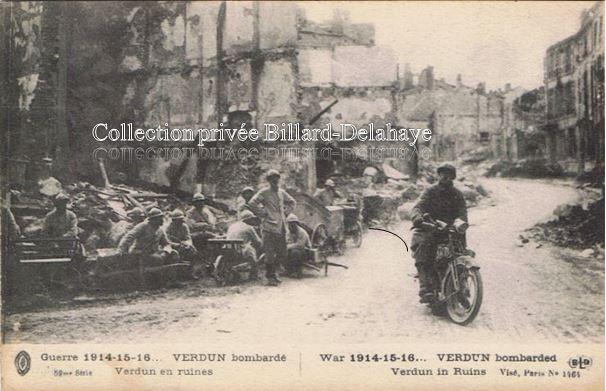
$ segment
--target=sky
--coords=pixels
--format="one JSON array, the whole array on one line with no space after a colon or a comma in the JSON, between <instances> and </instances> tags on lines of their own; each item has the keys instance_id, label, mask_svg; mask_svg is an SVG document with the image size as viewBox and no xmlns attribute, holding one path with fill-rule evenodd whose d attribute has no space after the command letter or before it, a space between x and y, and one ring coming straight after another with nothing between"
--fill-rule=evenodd
<instances>
[{"instance_id":1,"label":"sky","mask_svg":"<svg viewBox=\"0 0 606 391\"><path fill-rule=\"evenodd\" d=\"M374 2L302 2L301 6L305 11L308 18L319 22L330 19L335 8L349 11L351 21L355 23L372 23L375 27L375 42L377 46L391 47L401 64L410 63L413 72L418 73L428 65L434 66L434 76L455 84L457 74L461 73L464 85L475 86L483 80L489 89L503 88L506 83L530 89L543 85L543 59L547 47L573 34L579 29L581 12L595 4L590 1L515 2L511 1L494 2L426 2L422 1L402 2L392 1Z\"/></svg>"}]
</instances>

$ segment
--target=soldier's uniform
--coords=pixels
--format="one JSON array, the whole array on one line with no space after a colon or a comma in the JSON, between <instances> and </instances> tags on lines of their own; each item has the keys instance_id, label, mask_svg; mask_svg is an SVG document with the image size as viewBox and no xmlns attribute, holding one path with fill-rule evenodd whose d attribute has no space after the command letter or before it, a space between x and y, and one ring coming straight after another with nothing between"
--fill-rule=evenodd
<instances>
[{"instance_id":1,"label":"soldier's uniform","mask_svg":"<svg viewBox=\"0 0 606 391\"><path fill-rule=\"evenodd\" d=\"M188 225L183 222L184 217L183 212L179 210L172 213L171 216L172 220L166 229L166 235L173 248L178 251L180 256L185 260L191 262L195 261L199 255L196 249L193 245L192 237Z\"/></svg>"},{"instance_id":2,"label":"soldier's uniform","mask_svg":"<svg viewBox=\"0 0 606 391\"><path fill-rule=\"evenodd\" d=\"M317 189L315 193L314 192L314 197L318 199L324 206L330 206L334 204L334 198L341 198L341 196L335 189L335 183L330 179L325 182L325 187L321 189Z\"/></svg>"},{"instance_id":3,"label":"soldier's uniform","mask_svg":"<svg viewBox=\"0 0 606 391\"><path fill-rule=\"evenodd\" d=\"M44 218L42 232L49 237L77 237L78 231L78 221L76 216L71 210L64 210L62 211L55 209L48 213Z\"/></svg>"},{"instance_id":4,"label":"soldier's uniform","mask_svg":"<svg viewBox=\"0 0 606 391\"><path fill-rule=\"evenodd\" d=\"M214 215L205 204L206 198L202 193L197 193L193 196L192 203L195 205L186 212L186 221L191 230L191 234L194 246L199 253L206 254L206 243L207 239L214 237L216 218Z\"/></svg>"},{"instance_id":5,"label":"soldier's uniform","mask_svg":"<svg viewBox=\"0 0 606 391\"><path fill-rule=\"evenodd\" d=\"M261 250L262 246L261 240L255 230L254 227L242 221L237 221L229 226L226 235L226 239L238 239L243 240L242 253L243 258L248 262L251 268L253 277L256 277L258 272L258 254ZM249 212L244 215L245 219L250 213L252 217L252 213Z\"/></svg>"},{"instance_id":6,"label":"soldier's uniform","mask_svg":"<svg viewBox=\"0 0 606 391\"><path fill-rule=\"evenodd\" d=\"M429 214L434 220L440 220L448 224L452 224L457 218L467 222L467 212L465 200L462 193L451 184L450 185L438 183L425 190L414 207L412 213L412 218L414 229L411 244L411 249L415 264L418 270L420 279L422 286L424 277L429 275L436 255L438 234L425 230L418 225L424 221L423 214ZM428 284L432 281L426 280Z\"/></svg>"},{"instance_id":7,"label":"soldier's uniform","mask_svg":"<svg viewBox=\"0 0 606 391\"><path fill-rule=\"evenodd\" d=\"M156 265L162 265L167 258L167 254L163 252L161 248L170 244L162 227L155 227L147 220L140 223L124 235L118 246L120 253L140 256L150 263Z\"/></svg>"},{"instance_id":8,"label":"soldier's uniform","mask_svg":"<svg viewBox=\"0 0 606 391\"><path fill-rule=\"evenodd\" d=\"M287 192L280 188L273 190L271 186L259 190L248 203L255 214L263 219L261 228L262 232L263 246L266 259L266 275L269 281L280 282L277 278L276 271L279 262L285 260L286 256L286 224L285 219L286 210L290 210L294 209L296 202ZM270 170L267 175L268 179L274 176L280 177L278 172L274 170Z\"/></svg>"},{"instance_id":9,"label":"soldier's uniform","mask_svg":"<svg viewBox=\"0 0 606 391\"><path fill-rule=\"evenodd\" d=\"M322 188L324 189L317 189L315 193L314 192L314 197L319 201L325 206L329 206L333 205L335 196L334 195L332 191L326 188Z\"/></svg>"},{"instance_id":10,"label":"soldier's uniform","mask_svg":"<svg viewBox=\"0 0 606 391\"><path fill-rule=\"evenodd\" d=\"M201 231L207 229L214 229L216 222L216 218L212 212L205 206L202 209L194 207L190 208L186 213L186 218L187 222L192 228L194 232Z\"/></svg>"},{"instance_id":11,"label":"soldier's uniform","mask_svg":"<svg viewBox=\"0 0 606 391\"><path fill-rule=\"evenodd\" d=\"M297 276L301 277L302 265L306 261L311 257L311 242L308 233L303 228L298 225L289 224L289 231L287 235L287 264L286 268L288 273L297 273ZM290 214L287 218L287 222L289 223L293 222L298 224L298 219L294 214Z\"/></svg>"}]
</instances>

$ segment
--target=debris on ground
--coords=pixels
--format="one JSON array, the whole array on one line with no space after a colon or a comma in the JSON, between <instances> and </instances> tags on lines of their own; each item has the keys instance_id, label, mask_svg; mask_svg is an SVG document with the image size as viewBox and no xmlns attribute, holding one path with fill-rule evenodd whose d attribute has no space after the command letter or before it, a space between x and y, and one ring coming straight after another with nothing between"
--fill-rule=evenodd
<instances>
[{"instance_id":1,"label":"debris on ground","mask_svg":"<svg viewBox=\"0 0 606 391\"><path fill-rule=\"evenodd\" d=\"M595 251L595 246L604 248L604 197L590 201L585 196L575 203L560 205L554 212L553 218L549 221L538 224L529 230L529 234L534 238L538 240L545 240L553 243L559 246L584 250L581 254L591 254L588 250Z\"/></svg>"},{"instance_id":2,"label":"debris on ground","mask_svg":"<svg viewBox=\"0 0 606 391\"><path fill-rule=\"evenodd\" d=\"M147 210L157 207L165 211L169 211L179 208L185 211L189 206L189 199L182 199L170 194L159 193L125 185L112 185L108 188L100 188L86 182L77 182L64 187L62 191L68 195L71 201L68 208L74 212L78 218L79 237L88 252L100 248L115 247L120 239L128 229L132 227L132 220L128 216L128 212L136 208ZM34 236L42 229L42 218L53 209L52 196L42 192L38 195L29 193L11 192L11 207L23 232L27 236ZM221 200L210 200L211 208L218 217L218 227L227 226L226 220L233 220L229 206Z\"/></svg>"},{"instance_id":3,"label":"debris on ground","mask_svg":"<svg viewBox=\"0 0 606 391\"><path fill-rule=\"evenodd\" d=\"M437 179L436 173L437 163L426 161L420 166L418 180L414 181L394 168L385 164L381 167L382 171L373 166L367 166L364 177L352 177L344 176L340 179L339 187L346 195L355 194L362 196L364 200L363 218L366 225L373 221L386 226L398 220L409 220L412 208L424 190L436 183ZM468 207L477 206L482 200L490 197L489 193L480 183L472 171L463 169L459 176L455 179L454 184L464 195ZM387 178L384 182L378 179L382 177Z\"/></svg>"},{"instance_id":4,"label":"debris on ground","mask_svg":"<svg viewBox=\"0 0 606 391\"><path fill-rule=\"evenodd\" d=\"M565 176L565 172L562 166L557 163L550 162L545 158L538 159L524 159L513 161L508 161L502 160L494 162L484 162L477 166L476 170L483 175L489 177L516 177L539 178L553 178Z\"/></svg>"}]
</instances>

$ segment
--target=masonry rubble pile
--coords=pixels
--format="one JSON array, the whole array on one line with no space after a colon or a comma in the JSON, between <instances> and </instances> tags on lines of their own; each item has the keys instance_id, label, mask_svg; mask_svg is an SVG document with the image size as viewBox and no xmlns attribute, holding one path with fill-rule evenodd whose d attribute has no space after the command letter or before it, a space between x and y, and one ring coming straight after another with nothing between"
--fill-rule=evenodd
<instances>
[{"instance_id":1,"label":"masonry rubble pile","mask_svg":"<svg viewBox=\"0 0 606 391\"><path fill-rule=\"evenodd\" d=\"M408 175L403 175L393 168L385 164L379 168L370 166L364 171L364 176L360 178L347 178L343 180L343 188L347 194L354 193L364 197L365 223L370 223L374 220L388 225L398 220L410 220L412 210L418 198L426 188L437 182L436 168L437 164L430 161L424 161L420 167L418 180L414 181ZM471 169L461 166L455 185L462 192L469 208L475 206L483 199L489 197L489 193L477 180Z\"/></svg>"},{"instance_id":2,"label":"masonry rubble pile","mask_svg":"<svg viewBox=\"0 0 606 391\"><path fill-rule=\"evenodd\" d=\"M515 161L511 161L503 160L487 162L478 166L483 175L489 177L521 177L540 178L561 177L565 175L565 171L561 165L555 162L550 162L544 158L534 158L530 159L522 159Z\"/></svg>"},{"instance_id":3,"label":"masonry rubble pile","mask_svg":"<svg viewBox=\"0 0 606 391\"><path fill-rule=\"evenodd\" d=\"M585 186L581 186L582 196L575 202L558 206L550 220L537 225L528 231L528 236L539 241L546 240L560 246L582 250L582 255L587 257L592 256L604 257L604 198L601 190Z\"/></svg>"},{"instance_id":4,"label":"masonry rubble pile","mask_svg":"<svg viewBox=\"0 0 606 391\"><path fill-rule=\"evenodd\" d=\"M112 185L108 188L98 187L86 182L78 182L63 186L55 179L52 183L59 183L59 189L70 197L71 201L68 207L75 213L78 218L79 237L88 252L93 252L100 248L107 248L116 247L120 238L131 225L132 220L127 216L128 212L138 207L147 210L156 207L167 212L179 208L185 210L188 206L188 202L174 195L158 193L126 185ZM11 207L25 236L34 236L42 229L42 217L53 208L52 195L46 194L46 181L39 183L38 191L11 191ZM219 228L225 228L233 217L228 205L218 200L210 200L210 207L217 212Z\"/></svg>"}]
</instances>

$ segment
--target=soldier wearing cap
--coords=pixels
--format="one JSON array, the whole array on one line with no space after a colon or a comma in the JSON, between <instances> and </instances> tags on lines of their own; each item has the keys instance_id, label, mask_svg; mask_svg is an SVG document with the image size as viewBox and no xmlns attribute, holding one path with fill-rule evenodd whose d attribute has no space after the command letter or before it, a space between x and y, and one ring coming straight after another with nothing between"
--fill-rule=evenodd
<instances>
[{"instance_id":1,"label":"soldier wearing cap","mask_svg":"<svg viewBox=\"0 0 606 391\"><path fill-rule=\"evenodd\" d=\"M154 265L161 265L171 257L175 257L176 251L170 247L170 243L166 236L165 232L162 228L164 214L159 208L152 208L147 215L146 219L127 232L120 241L118 248L120 254L129 254L139 256L144 260Z\"/></svg>"},{"instance_id":2,"label":"soldier wearing cap","mask_svg":"<svg viewBox=\"0 0 606 391\"><path fill-rule=\"evenodd\" d=\"M254 213L262 218L262 224L261 228L263 241L263 247L266 259L266 275L269 285L275 286L281 282L276 273L279 262L284 261L286 257L286 215L290 213L294 209L296 202L288 193L279 187L280 173L276 170L271 169L267 172L266 176L269 186L260 190L253 196L249 202L249 206Z\"/></svg>"},{"instance_id":3,"label":"soldier wearing cap","mask_svg":"<svg viewBox=\"0 0 606 391\"><path fill-rule=\"evenodd\" d=\"M432 300L432 289L430 277L437 249L435 233L421 228L421 224L430 217L435 220L440 220L448 224L454 224L457 220L467 222L467 212L466 203L462 193L454 187L453 181L456 177L456 168L449 164L443 164L437 170L439 178L438 183L426 189L414 207L412 213L412 218L414 230L411 245L412 254L417 268L420 286L419 294L422 302L428 302Z\"/></svg>"},{"instance_id":4,"label":"soldier wearing cap","mask_svg":"<svg viewBox=\"0 0 606 391\"><path fill-rule=\"evenodd\" d=\"M290 213L286 220L288 225L287 244L287 255L286 270L288 274L300 278L302 273L302 264L311 257L311 242L308 233L299 225L299 221L297 215Z\"/></svg>"},{"instance_id":5,"label":"soldier wearing cap","mask_svg":"<svg viewBox=\"0 0 606 391\"><path fill-rule=\"evenodd\" d=\"M238 239L243 240L242 256L248 262L251 268L251 279L255 279L258 278L258 257L262 249L262 242L254 228L259 225L260 219L257 217L249 210L245 210L241 213L240 220L230 225L227 231L226 236L227 239Z\"/></svg>"},{"instance_id":6,"label":"soldier wearing cap","mask_svg":"<svg viewBox=\"0 0 606 391\"><path fill-rule=\"evenodd\" d=\"M245 210L250 210L248 203L255 193L255 191L252 187L248 186L241 190L240 194L236 201L236 205L237 215L238 219L241 219L241 213Z\"/></svg>"},{"instance_id":7,"label":"soldier wearing cap","mask_svg":"<svg viewBox=\"0 0 606 391\"><path fill-rule=\"evenodd\" d=\"M42 231L45 236L52 237L65 237L76 238L78 234L78 221L76 215L71 211L67 209L67 205L69 202L69 197L63 193L59 193L54 199L54 204L55 208L44 217Z\"/></svg>"},{"instance_id":8,"label":"soldier wearing cap","mask_svg":"<svg viewBox=\"0 0 606 391\"><path fill-rule=\"evenodd\" d=\"M335 189L336 185L332 179L328 179L325 183L325 187L322 189L317 189L315 193L314 192L314 197L318 199L324 206L330 206L334 204L334 198L341 198L340 193Z\"/></svg>"}]
</instances>

